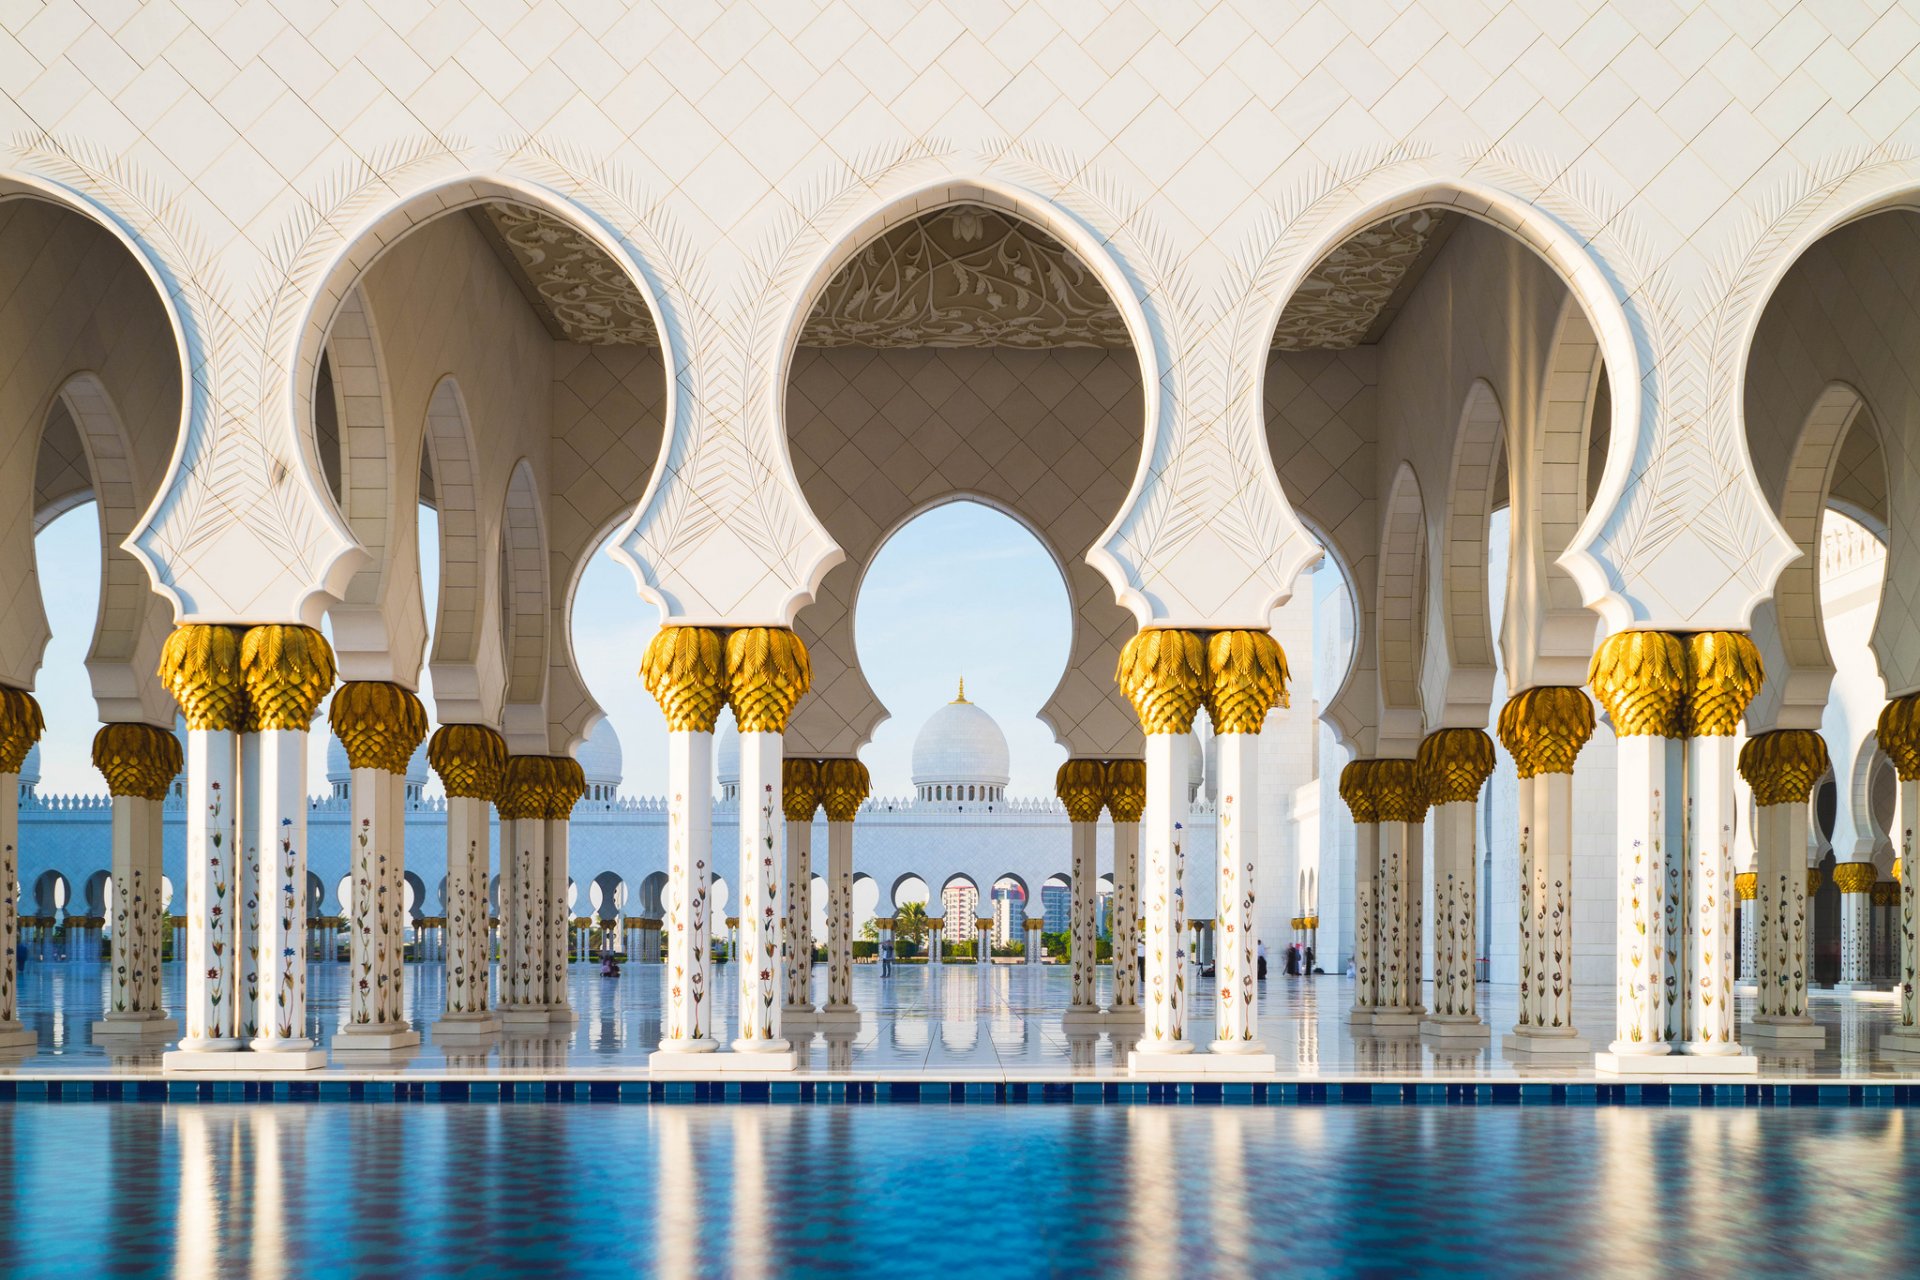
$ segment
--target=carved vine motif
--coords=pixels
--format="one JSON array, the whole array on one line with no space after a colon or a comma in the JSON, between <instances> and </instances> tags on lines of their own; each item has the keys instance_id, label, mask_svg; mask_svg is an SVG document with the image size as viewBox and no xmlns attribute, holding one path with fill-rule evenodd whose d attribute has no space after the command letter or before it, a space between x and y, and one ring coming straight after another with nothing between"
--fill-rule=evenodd
<instances>
[{"instance_id":1,"label":"carved vine motif","mask_svg":"<svg viewBox=\"0 0 1920 1280\"><path fill-rule=\"evenodd\" d=\"M628 274L578 228L533 207L498 200L485 206L486 215L550 317L571 342L587 345L659 345L659 337L649 308Z\"/></svg>"},{"instance_id":2,"label":"carved vine motif","mask_svg":"<svg viewBox=\"0 0 1920 1280\"><path fill-rule=\"evenodd\" d=\"M1273 348L1286 350L1343 349L1361 344L1447 214L1431 209L1422 209L1394 216L1356 233L1318 263L1289 300L1274 336Z\"/></svg>"}]
</instances>

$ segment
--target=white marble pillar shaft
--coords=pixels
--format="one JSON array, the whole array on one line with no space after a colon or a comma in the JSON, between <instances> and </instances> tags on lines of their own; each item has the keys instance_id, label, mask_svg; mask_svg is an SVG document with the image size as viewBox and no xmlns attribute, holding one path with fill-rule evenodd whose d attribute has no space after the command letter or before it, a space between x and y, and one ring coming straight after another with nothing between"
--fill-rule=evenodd
<instances>
[{"instance_id":1,"label":"white marble pillar shaft","mask_svg":"<svg viewBox=\"0 0 1920 1280\"><path fill-rule=\"evenodd\" d=\"M1422 823L1384 820L1376 824L1378 835L1378 869L1376 883L1375 939L1377 963L1375 1022L1377 1026L1385 1019L1415 1019L1422 1010L1419 993L1422 964L1415 921L1419 908Z\"/></svg>"},{"instance_id":2,"label":"white marble pillar shaft","mask_svg":"<svg viewBox=\"0 0 1920 1280\"><path fill-rule=\"evenodd\" d=\"M1139 870L1140 824L1136 821L1117 821L1113 822L1114 891L1112 897L1112 937L1114 969L1110 1010L1115 1013L1137 1014L1139 1010L1139 969L1137 963L1139 936Z\"/></svg>"},{"instance_id":3,"label":"white marble pillar shaft","mask_svg":"<svg viewBox=\"0 0 1920 1280\"><path fill-rule=\"evenodd\" d=\"M1265 1049L1259 1038L1255 916L1256 894L1255 874L1259 851L1259 734L1222 732L1215 737L1216 857L1216 926L1218 938L1214 961L1217 1012L1213 1052L1262 1053Z\"/></svg>"},{"instance_id":4,"label":"white marble pillar shaft","mask_svg":"<svg viewBox=\"0 0 1920 1280\"><path fill-rule=\"evenodd\" d=\"M1141 998L1145 1026L1138 1051L1159 1054L1188 1052L1193 1047L1186 1037L1186 928L1184 894L1184 830L1189 814L1187 782L1192 739L1189 733L1148 733L1145 740L1147 769L1146 804L1142 819L1141 912L1145 921L1146 973Z\"/></svg>"},{"instance_id":5,"label":"white marble pillar shaft","mask_svg":"<svg viewBox=\"0 0 1920 1280\"><path fill-rule=\"evenodd\" d=\"M1871 979L1872 903L1870 885L1862 891L1848 892L1844 887L1840 897L1840 960L1839 983L1866 985ZM1836 881L1840 880L1845 863L1837 870Z\"/></svg>"},{"instance_id":6,"label":"white marble pillar shaft","mask_svg":"<svg viewBox=\"0 0 1920 1280\"><path fill-rule=\"evenodd\" d=\"M1445 1023L1478 1023L1476 973L1478 938L1477 919L1476 802L1454 801L1433 806L1428 812L1433 831L1433 866L1434 970L1430 1021Z\"/></svg>"},{"instance_id":7,"label":"white marble pillar shaft","mask_svg":"<svg viewBox=\"0 0 1920 1280\"><path fill-rule=\"evenodd\" d=\"M1350 1022L1365 1024L1371 1020L1377 1003L1377 972L1378 968L1376 902L1380 841L1379 823L1369 821L1355 821L1354 908L1354 955L1355 983L1354 1002L1349 1014Z\"/></svg>"},{"instance_id":8,"label":"white marble pillar shaft","mask_svg":"<svg viewBox=\"0 0 1920 1280\"><path fill-rule=\"evenodd\" d=\"M491 1020L490 959L488 952L489 883L491 860L491 834L487 801L473 797L449 797L447 804L448 894L446 1000L446 1017L458 1021Z\"/></svg>"},{"instance_id":9,"label":"white marble pillar shaft","mask_svg":"<svg viewBox=\"0 0 1920 1280\"><path fill-rule=\"evenodd\" d=\"M166 1021L160 986L161 967L162 806L160 801L132 795L117 795L112 798L113 958L106 1022Z\"/></svg>"},{"instance_id":10,"label":"white marble pillar shaft","mask_svg":"<svg viewBox=\"0 0 1920 1280\"><path fill-rule=\"evenodd\" d=\"M1757 1023L1812 1025L1807 1012L1807 944L1808 926L1805 857L1810 821L1808 805L1804 801L1757 806L1755 899L1749 904L1752 908Z\"/></svg>"},{"instance_id":11,"label":"white marble pillar shaft","mask_svg":"<svg viewBox=\"0 0 1920 1280\"><path fill-rule=\"evenodd\" d=\"M1758 907L1757 898L1738 898L1736 905L1736 919L1739 938L1739 955L1737 980L1743 984L1754 982L1757 974L1758 954L1756 942Z\"/></svg>"},{"instance_id":12,"label":"white marble pillar shaft","mask_svg":"<svg viewBox=\"0 0 1920 1280\"><path fill-rule=\"evenodd\" d=\"M739 1010L738 1034L732 1046L738 1052L786 1052L791 1046L781 1035L782 968L780 950L780 897L785 857L782 788L783 739L781 733L747 732L740 734L741 796L739 819L739 953L736 966Z\"/></svg>"},{"instance_id":13,"label":"white marble pillar shaft","mask_svg":"<svg viewBox=\"0 0 1920 1280\"><path fill-rule=\"evenodd\" d=\"M546 883L547 957L543 1003L554 1021L570 1021L575 1016L571 1006L569 986L569 955L574 916L570 896L570 821L564 817L543 819L544 862Z\"/></svg>"},{"instance_id":14,"label":"white marble pillar shaft","mask_svg":"<svg viewBox=\"0 0 1920 1280\"><path fill-rule=\"evenodd\" d=\"M370 767L351 770L349 850L350 896L350 964L349 1021L352 1027L383 1033L395 1030L394 998L391 952L399 944L400 906L393 898L390 867L394 854L387 781L392 775Z\"/></svg>"},{"instance_id":15,"label":"white marble pillar shaft","mask_svg":"<svg viewBox=\"0 0 1920 1280\"><path fill-rule=\"evenodd\" d=\"M19 777L17 771L0 772L0 1047L17 1047L32 1043L35 1036L18 1019L18 996L17 949L20 938L17 885L19 881L18 849L19 837L18 809Z\"/></svg>"},{"instance_id":16,"label":"white marble pillar shaft","mask_svg":"<svg viewBox=\"0 0 1920 1280\"><path fill-rule=\"evenodd\" d=\"M689 729L669 732L668 881L665 898L666 1001L662 1049L678 1052L709 1051L716 1047L711 1028L711 893L713 733Z\"/></svg>"},{"instance_id":17,"label":"white marble pillar shaft","mask_svg":"<svg viewBox=\"0 0 1920 1280\"><path fill-rule=\"evenodd\" d=\"M1920 820L1920 779L1901 778L1897 785L1898 805L1897 823L1901 875L1897 922L1900 938L1896 988L1899 994L1898 1034L1920 1039L1920 960L1920 866L1916 865L1914 831Z\"/></svg>"},{"instance_id":18,"label":"white marble pillar shaft","mask_svg":"<svg viewBox=\"0 0 1920 1280\"><path fill-rule=\"evenodd\" d=\"M826 1011L830 1013L851 1013L855 1009L851 998L853 926L852 896L853 888L854 823L850 821L830 821L827 828L828 836L828 974Z\"/></svg>"},{"instance_id":19,"label":"white marble pillar shaft","mask_svg":"<svg viewBox=\"0 0 1920 1280\"><path fill-rule=\"evenodd\" d=\"M1735 1038L1733 913L1736 896L1732 849L1736 809L1736 741L1731 735L1708 735L1686 740L1690 823L1685 895L1689 924L1685 932L1683 987L1685 994L1683 1041L1689 1055L1726 1055L1740 1052Z\"/></svg>"},{"instance_id":20,"label":"white marble pillar shaft","mask_svg":"<svg viewBox=\"0 0 1920 1280\"><path fill-rule=\"evenodd\" d=\"M260 947L261 885L265 864L257 817L262 807L260 735L255 731L238 734L239 769L236 792L239 802L235 818L240 861L233 884L238 912L234 945L237 970L238 998L233 1022L238 1036L249 1042L258 1032L257 1020L260 997Z\"/></svg>"},{"instance_id":21,"label":"white marble pillar shaft","mask_svg":"<svg viewBox=\"0 0 1920 1280\"><path fill-rule=\"evenodd\" d=\"M502 1005L508 1021L523 1020L535 1013L545 1013L547 942L544 922L547 904L544 818L524 817L502 822L502 839L510 843L503 850L503 885L507 891L502 913L506 939Z\"/></svg>"},{"instance_id":22,"label":"white marble pillar shaft","mask_svg":"<svg viewBox=\"0 0 1920 1280\"><path fill-rule=\"evenodd\" d=\"M1531 778L1531 839L1529 843L1531 925L1528 931L1529 952L1521 958L1528 970L1531 999L1528 1019L1514 1029L1520 1037L1576 1038L1572 1009L1573 918L1572 849L1574 832L1573 773L1547 772Z\"/></svg>"},{"instance_id":23,"label":"white marble pillar shaft","mask_svg":"<svg viewBox=\"0 0 1920 1280\"><path fill-rule=\"evenodd\" d=\"M1534 940L1535 890L1539 874L1537 865L1541 840L1537 827L1535 796L1537 777L1517 778L1517 834L1518 838L1517 897L1518 945L1516 959L1518 1017L1514 1032L1535 1025L1538 995L1535 980L1537 954Z\"/></svg>"},{"instance_id":24,"label":"white marble pillar shaft","mask_svg":"<svg viewBox=\"0 0 1920 1280\"><path fill-rule=\"evenodd\" d=\"M1070 872L1071 876L1070 947L1071 1010L1081 1013L1096 1012L1097 933L1096 929L1097 823L1086 821L1070 822Z\"/></svg>"},{"instance_id":25,"label":"white marble pillar shaft","mask_svg":"<svg viewBox=\"0 0 1920 1280\"><path fill-rule=\"evenodd\" d=\"M303 730L261 730L258 739L259 783L248 792L258 796L257 812L246 818L260 858L258 951L259 985L255 1035L249 1045L254 1051L300 1053L314 1048L306 1026L306 959L300 936L305 924L307 807L305 793L308 732Z\"/></svg>"},{"instance_id":26,"label":"white marble pillar shaft","mask_svg":"<svg viewBox=\"0 0 1920 1280\"><path fill-rule=\"evenodd\" d=\"M1617 738L1617 858L1615 1030L1612 1052L1619 1055L1654 1056L1672 1053L1679 1036L1681 904L1673 900L1678 890L1677 868L1684 862L1678 807L1684 804L1682 742L1653 734L1629 734Z\"/></svg>"},{"instance_id":27,"label":"white marble pillar shaft","mask_svg":"<svg viewBox=\"0 0 1920 1280\"><path fill-rule=\"evenodd\" d=\"M785 1014L789 1016L808 1016L814 1012L811 989L812 963L812 885L811 840L813 824L810 816L806 821L786 820L786 908L783 932L785 941L786 975Z\"/></svg>"}]
</instances>

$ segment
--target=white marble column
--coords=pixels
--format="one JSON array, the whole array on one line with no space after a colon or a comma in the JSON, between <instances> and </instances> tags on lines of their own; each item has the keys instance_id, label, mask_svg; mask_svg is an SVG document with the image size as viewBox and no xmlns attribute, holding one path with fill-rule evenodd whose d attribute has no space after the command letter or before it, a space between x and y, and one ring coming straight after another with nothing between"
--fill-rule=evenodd
<instances>
[{"instance_id":1,"label":"white marble column","mask_svg":"<svg viewBox=\"0 0 1920 1280\"><path fill-rule=\"evenodd\" d=\"M445 1009L434 1024L436 1039L488 1036L501 1026L491 995L490 916L491 837L490 806L501 787L507 755L504 739L492 728L475 725L444 725L429 742L428 758L447 792L446 984Z\"/></svg>"},{"instance_id":2,"label":"white marble column","mask_svg":"<svg viewBox=\"0 0 1920 1280\"><path fill-rule=\"evenodd\" d=\"M781 1013L783 982L780 942L781 885L785 833L781 797L783 739L778 732L744 731L739 735L741 751L741 792L738 869L739 952L735 966L739 1021L732 1047L736 1052L774 1056L791 1053L790 1043L782 1036Z\"/></svg>"},{"instance_id":3,"label":"white marble column","mask_svg":"<svg viewBox=\"0 0 1920 1280\"><path fill-rule=\"evenodd\" d=\"M712 1032L711 885L713 787L713 729L726 699L726 664L723 635L712 628L661 627L647 649L641 668L643 682L660 706L668 725L668 880L664 901L665 1001L661 1042L649 1065L657 1070L700 1065L688 1062L691 1055L712 1053L718 1046Z\"/></svg>"},{"instance_id":4,"label":"white marble column","mask_svg":"<svg viewBox=\"0 0 1920 1280\"><path fill-rule=\"evenodd\" d=\"M1422 743L1417 759L1422 788L1431 806L1427 816L1433 832L1433 890L1434 968L1431 1010L1421 1023L1422 1034L1458 1039L1485 1038L1490 1032L1477 1010L1476 964L1479 937L1478 918L1477 800L1496 763L1493 742L1485 732L1476 728L1448 728L1429 735ZM1300 918L1303 935L1307 917Z\"/></svg>"},{"instance_id":5,"label":"white marble column","mask_svg":"<svg viewBox=\"0 0 1920 1280\"><path fill-rule=\"evenodd\" d=\"M1879 1049L1899 1054L1920 1054L1920 949L1920 871L1915 862L1915 827L1920 824L1920 695L1910 694L1891 700L1878 719L1877 738L1894 762L1898 776L1896 830L1897 857L1894 870L1900 886L1896 917L1900 936L1896 975L1899 1009L1897 1025L1881 1037Z\"/></svg>"},{"instance_id":6,"label":"white marble column","mask_svg":"<svg viewBox=\"0 0 1920 1280\"><path fill-rule=\"evenodd\" d=\"M1688 790L1691 815L1686 897L1689 916L1683 985L1687 998L1683 1022L1685 1052L1693 1056L1725 1057L1742 1054L1735 1035L1735 989L1733 832L1736 820L1735 769L1737 753L1731 727L1724 733L1698 735L1688 738Z\"/></svg>"},{"instance_id":7,"label":"white marble column","mask_svg":"<svg viewBox=\"0 0 1920 1280\"><path fill-rule=\"evenodd\" d=\"M1807 1013L1808 878L1805 865L1811 815L1808 801L1829 760L1823 737L1814 730L1779 730L1750 737L1740 754L1739 766L1754 795L1756 816L1754 890L1752 901L1744 902L1752 948L1751 977L1755 987L1755 1013L1744 1034L1758 1042L1824 1044L1827 1033Z\"/></svg>"},{"instance_id":8,"label":"white marble column","mask_svg":"<svg viewBox=\"0 0 1920 1280\"><path fill-rule=\"evenodd\" d=\"M179 1033L178 1023L167 1015L161 994L163 802L184 761L179 742L167 728L137 723L103 725L93 743L93 760L107 781L112 798L113 958L105 1016L92 1025L93 1038L120 1041L173 1040Z\"/></svg>"},{"instance_id":9,"label":"white marble column","mask_svg":"<svg viewBox=\"0 0 1920 1280\"><path fill-rule=\"evenodd\" d=\"M1070 837L1070 912L1069 955L1071 1002L1064 1018L1068 1025L1098 1023L1102 1016L1097 1001L1097 851L1098 821L1105 803L1106 771L1099 760L1071 759L1061 764L1056 777L1056 793L1068 813Z\"/></svg>"},{"instance_id":10,"label":"white marble column","mask_svg":"<svg viewBox=\"0 0 1920 1280\"><path fill-rule=\"evenodd\" d=\"M1257 975L1255 916L1259 797L1258 728L1251 732L1216 732L1214 793L1216 798L1216 916L1219 941L1214 958L1216 1021L1211 1053L1258 1056L1268 1054L1258 1030L1260 990Z\"/></svg>"},{"instance_id":11,"label":"white marble column","mask_svg":"<svg viewBox=\"0 0 1920 1280\"><path fill-rule=\"evenodd\" d=\"M1355 828L1354 907L1353 911L1355 988L1353 1002L1347 1014L1348 1024L1358 1029L1371 1027L1377 1002L1376 896L1379 859L1379 826L1371 777L1375 760L1354 760L1344 766L1339 781L1339 794L1347 805Z\"/></svg>"},{"instance_id":12,"label":"white marble column","mask_svg":"<svg viewBox=\"0 0 1920 1280\"><path fill-rule=\"evenodd\" d=\"M184 1033L180 1038L179 1054L224 1054L240 1048L240 957L237 950L240 913L240 839L236 822L240 808L240 740L234 731L245 709L240 688L240 642L228 628L208 628L224 635L212 641L192 634L197 628L178 628L164 650L169 658L196 648L211 653L192 665L181 655L175 678L166 680L186 719L186 941L184 987ZM222 658L230 658L231 671L225 670Z\"/></svg>"},{"instance_id":13,"label":"white marble column","mask_svg":"<svg viewBox=\"0 0 1920 1280\"><path fill-rule=\"evenodd\" d=\"M1185 833L1190 803L1188 787L1193 721L1206 692L1205 644L1198 632L1150 629L1137 634L1123 650L1118 677L1123 691L1135 707L1145 734L1146 783L1141 824L1142 841L1140 887L1146 958L1145 977L1141 992L1143 1032L1129 1059L1132 1069L1149 1071L1177 1066L1168 1060L1190 1054L1195 1046L1186 1037L1188 964L1184 883Z\"/></svg>"},{"instance_id":14,"label":"white marble column","mask_svg":"<svg viewBox=\"0 0 1920 1280\"><path fill-rule=\"evenodd\" d=\"M1416 1030L1423 1011L1420 1001L1421 958L1415 921L1420 905L1420 868L1423 857L1422 806L1413 760L1391 758L1375 760L1370 776L1377 816L1377 866L1375 878L1375 1004L1370 1025L1376 1030Z\"/></svg>"},{"instance_id":15,"label":"white marble column","mask_svg":"<svg viewBox=\"0 0 1920 1280\"><path fill-rule=\"evenodd\" d=\"M1042 963L1044 920L1044 916L1025 916L1024 921L1024 960L1027 965L1038 965ZM1118 952L1116 949L1116 980L1119 972L1118 959Z\"/></svg>"},{"instance_id":16,"label":"white marble column","mask_svg":"<svg viewBox=\"0 0 1920 1280\"><path fill-rule=\"evenodd\" d=\"M324 1055L316 1052L306 1024L306 960L301 938L305 918L307 727L262 729L259 735L260 774L258 811L246 819L261 860L259 892L259 993L255 1035L248 1046L262 1057L286 1056L287 1066L308 1069L324 1065Z\"/></svg>"},{"instance_id":17,"label":"white marble column","mask_svg":"<svg viewBox=\"0 0 1920 1280\"><path fill-rule=\"evenodd\" d=\"M1116 759L1106 764L1106 802L1113 825L1114 888L1111 907L1113 958L1113 979L1108 1021L1136 1023L1141 1020L1138 955L1140 935L1139 884L1140 821L1144 811L1146 778L1143 759Z\"/></svg>"},{"instance_id":18,"label":"white marble column","mask_svg":"<svg viewBox=\"0 0 1920 1280\"><path fill-rule=\"evenodd\" d=\"M402 967L405 931L404 868L404 815L405 771L426 727L425 711L412 691L385 682L357 681L343 685L329 706L329 720L346 753L351 770L348 845L350 881L349 1023L335 1034L331 1047L339 1052L389 1052L418 1045L420 1039L403 1012Z\"/></svg>"},{"instance_id":19,"label":"white marble column","mask_svg":"<svg viewBox=\"0 0 1920 1280\"><path fill-rule=\"evenodd\" d=\"M1833 879L1841 894L1840 920L1841 930L1839 989L1869 986L1871 977L1871 941L1872 889L1877 880L1877 873L1872 862L1837 863L1833 872Z\"/></svg>"},{"instance_id":20,"label":"white marble column","mask_svg":"<svg viewBox=\"0 0 1920 1280\"><path fill-rule=\"evenodd\" d=\"M814 816L820 805L820 762L805 758L784 759L782 800L786 821L786 911L782 929L787 970L784 1020L794 1025L811 1021L815 1012L812 997L812 837Z\"/></svg>"},{"instance_id":21,"label":"white marble column","mask_svg":"<svg viewBox=\"0 0 1920 1280\"><path fill-rule=\"evenodd\" d=\"M1742 986L1755 983L1758 963L1756 936L1758 924L1757 872L1735 874L1736 904L1736 922L1739 939L1739 955L1736 979Z\"/></svg>"},{"instance_id":22,"label":"white marble column","mask_svg":"<svg viewBox=\"0 0 1920 1280\"><path fill-rule=\"evenodd\" d=\"M1520 916L1520 1017L1511 1034L1503 1039L1503 1050L1510 1055L1562 1057L1589 1053L1592 1048L1574 1024L1572 971L1574 935L1572 857L1574 831L1573 786L1575 763L1595 725L1594 707L1583 689L1564 686L1541 686L1517 692L1503 707L1498 722L1501 738L1514 758L1519 779L1521 907Z\"/></svg>"},{"instance_id":23,"label":"white marble column","mask_svg":"<svg viewBox=\"0 0 1920 1280\"><path fill-rule=\"evenodd\" d=\"M943 947L944 915L929 915L927 922L928 926L927 937L927 962L930 967L938 967L944 964L942 953Z\"/></svg>"},{"instance_id":24,"label":"white marble column","mask_svg":"<svg viewBox=\"0 0 1920 1280\"><path fill-rule=\"evenodd\" d=\"M504 935L500 1001L502 1020L507 1027L544 1025L548 1022L546 969L549 962L546 922L549 900L547 885L545 791L551 782L551 759L535 756L509 756L497 805L501 817L502 869L501 919Z\"/></svg>"},{"instance_id":25,"label":"white marble column","mask_svg":"<svg viewBox=\"0 0 1920 1280\"><path fill-rule=\"evenodd\" d=\"M584 775L578 762L568 757L553 757L555 788L549 793L544 818L544 836L548 900L548 963L546 967L545 1004L550 1024L571 1024L579 1019L570 1001L570 938L574 920L571 898L570 855L570 814L585 791Z\"/></svg>"},{"instance_id":26,"label":"white marble column","mask_svg":"<svg viewBox=\"0 0 1920 1280\"><path fill-rule=\"evenodd\" d=\"M19 772L27 755L44 730L39 705L28 692L0 686L0 1049L22 1050L36 1044L36 1034L20 1022L18 1015L17 948L20 936L17 886L19 882L19 827L18 818Z\"/></svg>"},{"instance_id":27,"label":"white marble column","mask_svg":"<svg viewBox=\"0 0 1920 1280\"><path fill-rule=\"evenodd\" d=\"M866 766L856 759L844 758L822 762L822 794L828 820L828 999L820 1015L822 1021L833 1026L858 1025L859 1013L851 998L852 977L854 840L856 815L870 792L870 776Z\"/></svg>"},{"instance_id":28,"label":"white marble column","mask_svg":"<svg viewBox=\"0 0 1920 1280\"><path fill-rule=\"evenodd\" d=\"M727 693L739 730L740 758L739 861L739 951L736 968L740 1020L732 1050L754 1058L743 1066L763 1070L791 1070L797 1061L780 1025L784 980L780 943L782 878L784 873L783 736L795 705L810 685L810 667L803 642L790 630L752 626L728 633L725 644Z\"/></svg>"}]
</instances>

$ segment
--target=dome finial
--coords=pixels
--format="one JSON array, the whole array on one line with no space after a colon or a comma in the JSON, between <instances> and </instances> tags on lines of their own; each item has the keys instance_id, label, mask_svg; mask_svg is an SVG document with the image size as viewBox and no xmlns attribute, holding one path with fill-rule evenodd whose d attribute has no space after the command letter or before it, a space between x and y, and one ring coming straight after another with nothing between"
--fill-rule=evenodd
<instances>
[{"instance_id":1,"label":"dome finial","mask_svg":"<svg viewBox=\"0 0 1920 1280\"><path fill-rule=\"evenodd\" d=\"M956 703L965 703L968 701L965 695L964 675L959 678L957 695L954 701Z\"/></svg>"}]
</instances>

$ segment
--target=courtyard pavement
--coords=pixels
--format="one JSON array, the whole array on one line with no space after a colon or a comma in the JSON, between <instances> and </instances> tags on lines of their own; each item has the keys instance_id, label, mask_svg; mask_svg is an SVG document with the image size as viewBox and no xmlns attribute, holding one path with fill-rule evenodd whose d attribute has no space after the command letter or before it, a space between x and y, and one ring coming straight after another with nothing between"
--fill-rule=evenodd
<instances>
[{"instance_id":1,"label":"courtyard pavement","mask_svg":"<svg viewBox=\"0 0 1920 1280\"><path fill-rule=\"evenodd\" d=\"M1125 1049L1107 1029L1068 1032L1069 972L1064 966L901 965L884 980L872 964L855 968L853 991L861 1025L831 1032L789 1024L785 1033L805 1055L801 1070L812 1077L1012 1082L1125 1077ZM578 1022L532 1032L515 1028L475 1042L438 1043L432 1024L444 1000L444 971L438 962L406 966L408 1012L424 1043L392 1054L334 1054L324 1073L359 1078L476 1078L508 1076L563 1078L643 1078L660 1036L663 971L660 965L628 964L619 978L603 978L594 964L573 965L569 983ZM1500 1041L1515 1019L1515 987L1481 985L1479 998L1493 1035L1476 1043L1360 1032L1346 1025L1353 983L1341 977L1292 978L1276 974L1263 983L1259 1031L1276 1060L1276 1075L1233 1077L1245 1080L1614 1080L1596 1075L1591 1053L1543 1063L1507 1054ZM111 1051L92 1042L89 1027L103 1009L105 966L66 962L30 963L21 979L20 1017L38 1036L38 1046L0 1057L0 1078L157 1077L163 1044ZM1876 1043L1895 1023L1898 1010L1891 993L1815 993L1811 1011L1828 1033L1824 1048L1792 1050L1756 1045L1760 1081L1920 1080L1920 1056L1883 1054ZM309 1032L325 1050L347 1014L347 964L321 962L309 967ZM1598 1049L1611 1037L1612 992L1596 987L1575 992L1576 1025ZM1212 1033L1213 1009L1209 985L1195 980L1188 1036L1202 1046ZM734 1024L734 970L717 967L716 1033ZM178 1008L182 966L168 964L164 981L170 1005ZM815 966L815 1000L824 1002L825 966ZM1111 974L1100 970L1100 998L1106 1000ZM1751 1002L1741 999L1742 1025Z\"/></svg>"}]
</instances>

